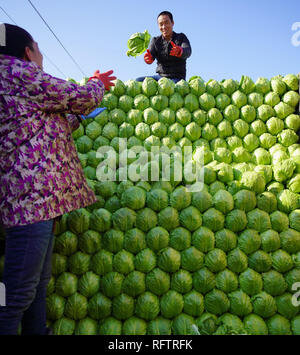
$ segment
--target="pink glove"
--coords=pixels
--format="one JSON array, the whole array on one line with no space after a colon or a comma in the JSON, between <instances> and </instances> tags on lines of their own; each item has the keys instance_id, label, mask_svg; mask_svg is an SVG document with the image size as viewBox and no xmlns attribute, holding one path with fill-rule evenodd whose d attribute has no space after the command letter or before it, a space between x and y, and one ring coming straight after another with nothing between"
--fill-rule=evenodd
<instances>
[{"instance_id":1,"label":"pink glove","mask_svg":"<svg viewBox=\"0 0 300 355\"><path fill-rule=\"evenodd\" d=\"M97 70L92 77L89 78L89 80L96 78L97 79L101 80L104 85L106 90L109 90L111 86L115 86L115 84L111 82L114 80L116 80L116 77L111 75L113 72L113 70L108 71L104 73L100 73L100 72L101 71Z\"/></svg>"},{"instance_id":2,"label":"pink glove","mask_svg":"<svg viewBox=\"0 0 300 355\"><path fill-rule=\"evenodd\" d=\"M144 56L144 61L148 64L152 64L154 60L149 50L148 48Z\"/></svg>"},{"instance_id":3,"label":"pink glove","mask_svg":"<svg viewBox=\"0 0 300 355\"><path fill-rule=\"evenodd\" d=\"M173 56L177 57L181 57L183 52L183 48L179 46L178 46L173 42L171 41L172 48L170 52L170 55Z\"/></svg>"}]
</instances>

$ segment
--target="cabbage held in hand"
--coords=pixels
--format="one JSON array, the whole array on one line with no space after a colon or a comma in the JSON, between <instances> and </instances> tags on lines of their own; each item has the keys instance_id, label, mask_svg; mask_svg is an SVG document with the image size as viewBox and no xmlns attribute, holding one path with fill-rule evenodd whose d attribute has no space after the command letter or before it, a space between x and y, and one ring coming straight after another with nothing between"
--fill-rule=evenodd
<instances>
[{"instance_id":1,"label":"cabbage held in hand","mask_svg":"<svg viewBox=\"0 0 300 355\"><path fill-rule=\"evenodd\" d=\"M127 56L131 56L135 57L140 55L144 53L148 47L148 46L150 42L151 36L147 30L143 31L145 32L138 32L131 35L127 43L128 49L127 54L126 52Z\"/></svg>"}]
</instances>

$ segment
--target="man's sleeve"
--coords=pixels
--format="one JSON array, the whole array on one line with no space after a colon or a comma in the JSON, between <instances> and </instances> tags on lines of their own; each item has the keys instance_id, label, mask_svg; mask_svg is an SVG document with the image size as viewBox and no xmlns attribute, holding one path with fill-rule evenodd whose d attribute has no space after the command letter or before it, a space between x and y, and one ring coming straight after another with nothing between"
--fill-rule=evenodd
<instances>
[{"instance_id":1,"label":"man's sleeve","mask_svg":"<svg viewBox=\"0 0 300 355\"><path fill-rule=\"evenodd\" d=\"M181 46L183 49L183 51L182 58L185 59L189 58L191 55L192 51L190 43L187 37L183 34L182 35L182 41Z\"/></svg>"}]
</instances>

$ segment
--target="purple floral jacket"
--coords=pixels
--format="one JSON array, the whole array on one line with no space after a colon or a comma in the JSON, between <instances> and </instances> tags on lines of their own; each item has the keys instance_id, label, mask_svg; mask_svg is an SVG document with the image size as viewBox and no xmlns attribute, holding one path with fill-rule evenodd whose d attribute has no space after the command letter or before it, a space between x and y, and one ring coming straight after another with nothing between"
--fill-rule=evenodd
<instances>
[{"instance_id":1,"label":"purple floral jacket","mask_svg":"<svg viewBox=\"0 0 300 355\"><path fill-rule=\"evenodd\" d=\"M79 124L75 115L81 114L86 115L99 106L105 91L103 83L99 80L93 80L82 86L60 79L51 76L40 69L35 63L22 60L10 56L0 55L0 220L5 228L35 223L39 221L48 220L69 212L75 209L81 208L96 202L96 198L92 190L88 187L76 150L71 131L77 128Z\"/></svg>"}]
</instances>

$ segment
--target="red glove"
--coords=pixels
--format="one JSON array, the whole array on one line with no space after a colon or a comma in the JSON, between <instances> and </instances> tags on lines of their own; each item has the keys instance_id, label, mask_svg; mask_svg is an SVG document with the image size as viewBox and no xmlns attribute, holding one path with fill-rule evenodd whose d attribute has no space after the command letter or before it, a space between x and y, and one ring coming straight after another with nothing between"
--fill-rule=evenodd
<instances>
[{"instance_id":1,"label":"red glove","mask_svg":"<svg viewBox=\"0 0 300 355\"><path fill-rule=\"evenodd\" d=\"M111 75L113 72L113 70L108 71L100 74L100 71L98 70L96 71L95 71L94 75L90 78L88 79L90 80L95 78L101 80L104 85L106 90L109 90L110 88L110 86L115 86L115 84L111 82L114 80L116 80L116 77Z\"/></svg>"},{"instance_id":2,"label":"red glove","mask_svg":"<svg viewBox=\"0 0 300 355\"><path fill-rule=\"evenodd\" d=\"M172 48L170 52L170 55L173 56L177 57L181 57L183 52L183 48L179 46L178 46L173 42L171 41Z\"/></svg>"},{"instance_id":3,"label":"red glove","mask_svg":"<svg viewBox=\"0 0 300 355\"><path fill-rule=\"evenodd\" d=\"M148 48L144 56L144 61L148 64L152 64L154 60L149 50Z\"/></svg>"}]
</instances>

